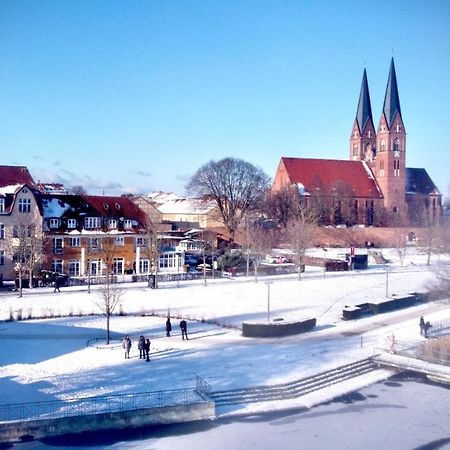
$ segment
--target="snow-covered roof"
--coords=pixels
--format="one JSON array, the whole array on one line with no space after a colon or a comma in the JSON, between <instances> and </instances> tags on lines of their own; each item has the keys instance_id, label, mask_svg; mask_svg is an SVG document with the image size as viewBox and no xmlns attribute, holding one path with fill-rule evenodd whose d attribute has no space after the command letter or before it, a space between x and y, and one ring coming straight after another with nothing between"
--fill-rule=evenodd
<instances>
[{"instance_id":1,"label":"snow-covered roof","mask_svg":"<svg viewBox=\"0 0 450 450\"><path fill-rule=\"evenodd\" d=\"M14 185L9 185L0 187L0 196L11 195L9 194L14 194L24 185L20 184L12 184Z\"/></svg>"},{"instance_id":2,"label":"snow-covered roof","mask_svg":"<svg viewBox=\"0 0 450 450\"><path fill-rule=\"evenodd\" d=\"M158 210L166 214L184 214L201 215L208 214L211 210L215 208L215 203L212 201L205 201L201 199L182 198L184 199L171 200L164 203L158 206Z\"/></svg>"},{"instance_id":3,"label":"snow-covered roof","mask_svg":"<svg viewBox=\"0 0 450 450\"><path fill-rule=\"evenodd\" d=\"M51 218L60 217L66 212L71 209L71 206L58 198L45 198L42 200L43 212L43 218Z\"/></svg>"},{"instance_id":4,"label":"snow-covered roof","mask_svg":"<svg viewBox=\"0 0 450 450\"><path fill-rule=\"evenodd\" d=\"M182 199L186 198L171 192L167 192L157 191L156 192L152 192L148 194L148 198L154 202L158 204L162 204L168 201Z\"/></svg>"}]
</instances>

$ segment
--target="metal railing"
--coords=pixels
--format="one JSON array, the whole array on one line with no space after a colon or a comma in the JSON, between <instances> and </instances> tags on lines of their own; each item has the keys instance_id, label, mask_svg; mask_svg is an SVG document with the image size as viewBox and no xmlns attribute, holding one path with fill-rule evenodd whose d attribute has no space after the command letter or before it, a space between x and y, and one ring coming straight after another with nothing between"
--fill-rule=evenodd
<instances>
[{"instance_id":1,"label":"metal railing","mask_svg":"<svg viewBox=\"0 0 450 450\"><path fill-rule=\"evenodd\" d=\"M443 335L450 334L450 318L448 318L443 320L437 321L431 323L431 327L428 331L427 333L429 337L438 336Z\"/></svg>"},{"instance_id":2,"label":"metal railing","mask_svg":"<svg viewBox=\"0 0 450 450\"><path fill-rule=\"evenodd\" d=\"M200 393L207 389L207 383L202 380L200 384L201 391L194 389L182 389L137 393L79 398L64 400L0 405L0 422L39 420L44 420L76 416L131 411L140 409L159 408L172 406L203 403L207 401ZM197 379L197 387L199 382Z\"/></svg>"}]
</instances>

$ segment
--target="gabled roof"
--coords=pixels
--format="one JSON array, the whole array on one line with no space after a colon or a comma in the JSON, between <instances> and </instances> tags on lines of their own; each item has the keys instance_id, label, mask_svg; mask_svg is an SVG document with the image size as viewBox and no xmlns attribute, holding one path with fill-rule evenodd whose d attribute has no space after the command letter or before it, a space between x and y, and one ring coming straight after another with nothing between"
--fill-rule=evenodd
<instances>
[{"instance_id":1,"label":"gabled roof","mask_svg":"<svg viewBox=\"0 0 450 450\"><path fill-rule=\"evenodd\" d=\"M118 218L133 219L140 223L140 225L144 225L146 221L146 213L143 211L127 197L117 196L99 196L83 195L82 198L91 206L95 209L100 216L112 218Z\"/></svg>"},{"instance_id":2,"label":"gabled roof","mask_svg":"<svg viewBox=\"0 0 450 450\"><path fill-rule=\"evenodd\" d=\"M0 165L0 187L11 185L21 185L26 184L34 187L35 183L31 175L28 170L26 166L6 166Z\"/></svg>"},{"instance_id":3,"label":"gabled roof","mask_svg":"<svg viewBox=\"0 0 450 450\"><path fill-rule=\"evenodd\" d=\"M391 128L396 114L398 112L401 118L401 112L400 105L397 82L395 68L394 64L394 60L392 57L391 61L389 74L383 107L383 112L387 122L389 128Z\"/></svg>"},{"instance_id":4,"label":"gabled roof","mask_svg":"<svg viewBox=\"0 0 450 450\"><path fill-rule=\"evenodd\" d=\"M428 174L425 169L421 168L406 168L406 193L411 194L422 194L426 195L433 194L440 195L439 191Z\"/></svg>"},{"instance_id":5,"label":"gabled roof","mask_svg":"<svg viewBox=\"0 0 450 450\"><path fill-rule=\"evenodd\" d=\"M358 105L356 118L359 128L361 134L369 121L373 124L371 104L368 84L367 77L366 69L364 69L359 100Z\"/></svg>"},{"instance_id":6,"label":"gabled roof","mask_svg":"<svg viewBox=\"0 0 450 450\"><path fill-rule=\"evenodd\" d=\"M306 194L311 194L319 190L322 195L331 195L339 185L351 189L351 193L349 192L353 197L378 198L382 198L382 193L370 169L364 161L334 160L302 158L289 158L283 157L282 162L286 169L291 184L298 184Z\"/></svg>"}]
</instances>

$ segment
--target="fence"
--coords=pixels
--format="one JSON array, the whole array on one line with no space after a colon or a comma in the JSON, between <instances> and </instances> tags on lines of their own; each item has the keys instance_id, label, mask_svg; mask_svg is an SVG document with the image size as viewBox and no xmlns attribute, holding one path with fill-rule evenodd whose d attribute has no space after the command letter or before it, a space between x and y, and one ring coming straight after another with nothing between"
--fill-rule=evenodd
<instances>
[{"instance_id":1,"label":"fence","mask_svg":"<svg viewBox=\"0 0 450 450\"><path fill-rule=\"evenodd\" d=\"M434 346L434 341L426 341L412 345L409 343L395 340L393 345L389 350L398 355L435 364L446 366L450 366L450 349L447 349L440 346Z\"/></svg>"},{"instance_id":2,"label":"fence","mask_svg":"<svg viewBox=\"0 0 450 450\"><path fill-rule=\"evenodd\" d=\"M450 318L445 319L440 321L436 321L431 323L431 327L428 331L428 336L430 337L434 337L443 335L450 334Z\"/></svg>"},{"instance_id":3,"label":"fence","mask_svg":"<svg viewBox=\"0 0 450 450\"><path fill-rule=\"evenodd\" d=\"M33 420L40 419L49 419L107 413L130 411L141 409L158 408L181 405L201 404L207 401L204 396L210 392L210 386L198 376L196 382L196 389L182 389L114 395L72 399L58 401L36 402L0 405L0 422Z\"/></svg>"}]
</instances>

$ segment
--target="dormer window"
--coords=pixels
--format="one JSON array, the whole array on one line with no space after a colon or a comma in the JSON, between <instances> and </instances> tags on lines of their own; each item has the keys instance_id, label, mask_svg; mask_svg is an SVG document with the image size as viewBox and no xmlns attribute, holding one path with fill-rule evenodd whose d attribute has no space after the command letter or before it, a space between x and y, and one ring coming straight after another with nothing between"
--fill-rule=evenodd
<instances>
[{"instance_id":1,"label":"dormer window","mask_svg":"<svg viewBox=\"0 0 450 450\"><path fill-rule=\"evenodd\" d=\"M49 221L49 226L52 230L53 229L59 228L60 224L60 220L56 218L51 218Z\"/></svg>"},{"instance_id":2,"label":"dormer window","mask_svg":"<svg viewBox=\"0 0 450 450\"><path fill-rule=\"evenodd\" d=\"M118 222L117 219L109 219L108 222L108 228L111 229L117 229Z\"/></svg>"},{"instance_id":3,"label":"dormer window","mask_svg":"<svg viewBox=\"0 0 450 450\"><path fill-rule=\"evenodd\" d=\"M84 224L86 229L93 229L100 228L101 226L101 218L99 217L86 217L85 220Z\"/></svg>"},{"instance_id":4,"label":"dormer window","mask_svg":"<svg viewBox=\"0 0 450 450\"><path fill-rule=\"evenodd\" d=\"M120 211L121 208L120 204L116 203L115 202L115 206L116 210Z\"/></svg>"},{"instance_id":5,"label":"dormer window","mask_svg":"<svg viewBox=\"0 0 450 450\"><path fill-rule=\"evenodd\" d=\"M5 200L4 198L0 198L0 213L6 212L5 211Z\"/></svg>"},{"instance_id":6,"label":"dormer window","mask_svg":"<svg viewBox=\"0 0 450 450\"><path fill-rule=\"evenodd\" d=\"M76 219L68 219L67 222L67 228L70 229L75 229L77 225L77 223Z\"/></svg>"},{"instance_id":7,"label":"dormer window","mask_svg":"<svg viewBox=\"0 0 450 450\"><path fill-rule=\"evenodd\" d=\"M131 229L133 226L133 221L129 219L125 219L123 223L123 228L126 229Z\"/></svg>"}]
</instances>

